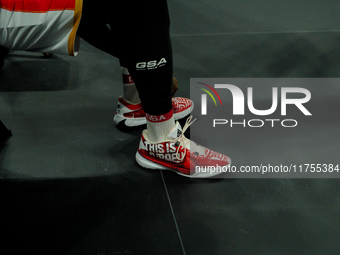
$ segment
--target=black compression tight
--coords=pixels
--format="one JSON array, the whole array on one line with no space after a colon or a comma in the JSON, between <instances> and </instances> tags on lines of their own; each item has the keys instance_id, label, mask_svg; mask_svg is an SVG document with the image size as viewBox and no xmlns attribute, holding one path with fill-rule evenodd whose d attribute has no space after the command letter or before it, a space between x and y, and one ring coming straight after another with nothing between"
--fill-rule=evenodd
<instances>
[{"instance_id":1,"label":"black compression tight","mask_svg":"<svg viewBox=\"0 0 340 255\"><path fill-rule=\"evenodd\" d=\"M173 70L172 50L170 38L170 23L168 9L166 0L160 0L130 1L126 0L110 2L108 1L96 1L83 0L83 13L79 30L80 36L89 43L98 48L120 59L121 66L127 67L136 85L145 112L152 115L160 115L168 112L172 109L171 94ZM109 24L110 29L105 25ZM100 5L98 8L94 5Z\"/></svg>"}]
</instances>

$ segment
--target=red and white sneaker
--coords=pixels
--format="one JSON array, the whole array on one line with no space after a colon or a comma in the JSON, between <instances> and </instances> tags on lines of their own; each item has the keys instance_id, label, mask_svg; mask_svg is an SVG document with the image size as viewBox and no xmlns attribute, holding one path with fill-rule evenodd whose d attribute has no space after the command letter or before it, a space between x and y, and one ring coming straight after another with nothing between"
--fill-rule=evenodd
<instances>
[{"instance_id":1,"label":"red and white sneaker","mask_svg":"<svg viewBox=\"0 0 340 255\"><path fill-rule=\"evenodd\" d=\"M142 103L134 104L126 100L122 96L118 99L118 103L115 115L113 119L116 125L130 127L134 127L146 124L146 115L142 107ZM189 99L181 97L173 97L172 100L172 105L173 109L174 119L177 120L181 119L188 115L192 112L194 105L193 101Z\"/></svg>"},{"instance_id":2,"label":"red and white sneaker","mask_svg":"<svg viewBox=\"0 0 340 255\"><path fill-rule=\"evenodd\" d=\"M229 166L230 168L231 159L223 154L215 152L196 143L191 141L184 136L185 131L192 123L190 115L182 131L180 124L176 121L176 125L169 133L166 140L156 143L150 142L147 129L143 131L138 150L136 154L136 160L139 165L145 168L163 170L172 170L181 175L186 177L197 178L208 178L226 171Z\"/></svg>"}]
</instances>

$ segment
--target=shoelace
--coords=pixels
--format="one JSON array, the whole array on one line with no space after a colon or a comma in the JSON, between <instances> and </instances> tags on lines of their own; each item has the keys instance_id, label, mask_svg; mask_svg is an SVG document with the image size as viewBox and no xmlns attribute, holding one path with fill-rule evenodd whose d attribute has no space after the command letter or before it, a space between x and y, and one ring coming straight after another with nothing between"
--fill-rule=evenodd
<instances>
[{"instance_id":1,"label":"shoelace","mask_svg":"<svg viewBox=\"0 0 340 255\"><path fill-rule=\"evenodd\" d=\"M184 135L185 132L189 127L192 123L196 121L196 119L195 119L192 121L191 122L192 116L191 114L187 119L185 124L182 130L182 132L180 136L175 139L174 140L175 144L178 140L179 142L179 144L176 151L176 158L181 161L184 159L185 155L185 153L184 153L182 158L181 158L179 153L179 149L181 146L183 141L184 143L187 139Z\"/></svg>"}]
</instances>

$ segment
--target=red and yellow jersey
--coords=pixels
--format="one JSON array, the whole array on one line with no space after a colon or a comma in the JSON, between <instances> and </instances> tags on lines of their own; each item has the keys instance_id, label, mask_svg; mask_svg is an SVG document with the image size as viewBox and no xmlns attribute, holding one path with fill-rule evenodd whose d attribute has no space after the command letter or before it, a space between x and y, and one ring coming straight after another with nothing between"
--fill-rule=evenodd
<instances>
[{"instance_id":1,"label":"red and yellow jersey","mask_svg":"<svg viewBox=\"0 0 340 255\"><path fill-rule=\"evenodd\" d=\"M76 56L78 52L80 39L77 35L77 30L80 22L82 11L82 0L0 0L0 45L13 50L23 50L39 52L45 52L59 54L67 54L72 56Z\"/></svg>"}]
</instances>

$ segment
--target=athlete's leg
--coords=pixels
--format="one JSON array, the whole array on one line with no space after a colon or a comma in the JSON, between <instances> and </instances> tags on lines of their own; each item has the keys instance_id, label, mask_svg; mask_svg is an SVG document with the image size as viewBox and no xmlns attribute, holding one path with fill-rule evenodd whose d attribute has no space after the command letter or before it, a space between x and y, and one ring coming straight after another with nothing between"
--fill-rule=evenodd
<instances>
[{"instance_id":1,"label":"athlete's leg","mask_svg":"<svg viewBox=\"0 0 340 255\"><path fill-rule=\"evenodd\" d=\"M166 119L170 121L168 126L171 128L175 125L172 116L172 92L172 53L169 28L169 15L166 0L128 1L128 0L116 2L111 7L109 2L104 2L98 7L95 3L84 0L83 7L83 15L80 27L80 36L96 47L105 51L119 58L121 65L129 71L136 86L141 100L144 111L148 114L154 116L159 116L167 113ZM111 31L110 32L104 24L109 23ZM128 14L122 16L122 11Z\"/></svg>"},{"instance_id":2,"label":"athlete's leg","mask_svg":"<svg viewBox=\"0 0 340 255\"><path fill-rule=\"evenodd\" d=\"M128 69L137 87L144 109L147 113L154 114L164 113L171 110L172 64L172 57L169 27L170 23L168 10L166 0L128 1L118 1L113 4L108 1L103 1L100 5L92 1L84 0L83 5L83 14L80 26L80 36L96 47L106 52L119 58L122 66ZM161 107L155 107L154 100L160 102ZM106 27L107 22L110 25L111 31ZM126 16L121 14L126 12Z\"/></svg>"},{"instance_id":3,"label":"athlete's leg","mask_svg":"<svg viewBox=\"0 0 340 255\"><path fill-rule=\"evenodd\" d=\"M144 110L149 118L146 125L152 134L152 139L159 139L164 138L166 134L175 124L172 115L172 83L173 71L172 50L170 36L170 23L168 10L166 0L148 0L146 1L121 1L120 10L128 11L130 17L124 20L123 24L119 24L118 15L113 15L110 21L110 25L112 32L120 38L124 38L119 47L122 51L120 55L120 64L128 69L137 88L142 104Z\"/></svg>"}]
</instances>

